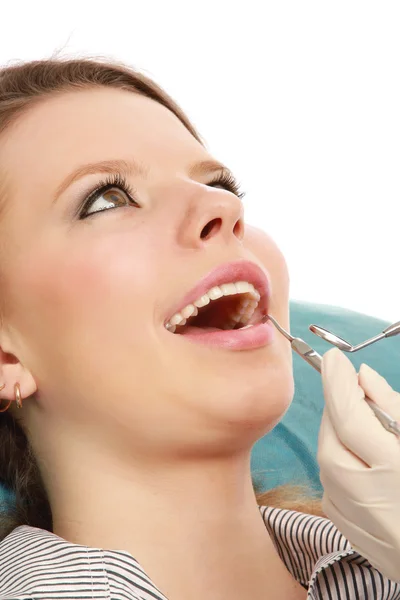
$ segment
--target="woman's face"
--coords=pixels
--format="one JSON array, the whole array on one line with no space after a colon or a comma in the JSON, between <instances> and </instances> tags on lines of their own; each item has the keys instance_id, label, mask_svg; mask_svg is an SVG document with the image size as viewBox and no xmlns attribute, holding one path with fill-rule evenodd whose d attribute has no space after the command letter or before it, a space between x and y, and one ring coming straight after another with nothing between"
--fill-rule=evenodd
<instances>
[{"instance_id":1,"label":"woman's face","mask_svg":"<svg viewBox=\"0 0 400 600\"><path fill-rule=\"evenodd\" d=\"M218 175L213 169L194 176L189 173L192 164L214 158L164 106L134 93L108 87L63 93L40 102L24 114L1 137L0 152L5 208L1 223L1 269L6 282L6 313L0 339L3 359L3 373L11 387L18 380L23 398L36 392L36 398L26 399L23 410L14 412L29 423L32 414L46 416L83 435L156 455L233 448L247 447L276 424L287 409L293 396L292 357L289 343L275 331L275 340L265 347L239 351L201 345L165 330L164 324L175 304L214 267L234 259L249 259L268 271L271 284L270 312L287 328L289 283L286 260L268 234L244 224L243 203L233 192L210 184ZM134 202L120 189L118 177L114 192L101 196L86 210L108 209L81 220L78 216L81 201L105 179L113 181L119 171L109 174L97 169L69 183L70 174L88 163L118 160L137 164L126 177ZM260 197L260 203L268 202L268 215L274 215L270 200ZM210 224L209 236L201 236L205 225ZM5 355L15 355L18 360L6 362Z\"/></svg>"}]
</instances>

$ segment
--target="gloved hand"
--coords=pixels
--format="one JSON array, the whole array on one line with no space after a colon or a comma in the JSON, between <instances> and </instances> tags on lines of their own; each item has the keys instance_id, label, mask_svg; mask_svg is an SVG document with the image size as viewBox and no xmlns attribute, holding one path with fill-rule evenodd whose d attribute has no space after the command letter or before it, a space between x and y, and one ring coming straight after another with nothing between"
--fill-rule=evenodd
<instances>
[{"instance_id":1,"label":"gloved hand","mask_svg":"<svg viewBox=\"0 0 400 600\"><path fill-rule=\"evenodd\" d=\"M400 423L400 394L394 391L382 376L363 363L358 374L350 361L337 347L324 353L321 372L326 405L324 409L319 435L317 459L320 467L320 478L324 491L322 503L323 511L349 541L353 548L385 576L396 582L400 582L400 438L385 429L364 399L364 394Z\"/></svg>"}]
</instances>

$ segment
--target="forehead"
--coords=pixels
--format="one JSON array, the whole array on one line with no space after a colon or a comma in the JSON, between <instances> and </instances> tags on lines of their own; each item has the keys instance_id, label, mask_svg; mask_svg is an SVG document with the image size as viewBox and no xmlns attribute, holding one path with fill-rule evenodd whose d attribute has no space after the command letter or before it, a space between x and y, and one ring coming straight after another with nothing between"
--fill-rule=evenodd
<instances>
[{"instance_id":1,"label":"forehead","mask_svg":"<svg viewBox=\"0 0 400 600\"><path fill-rule=\"evenodd\" d=\"M162 164L167 168L185 161L188 152L192 152L191 158L204 158L205 150L173 113L159 103L133 92L110 88L91 89L60 93L42 100L27 111L3 134L0 145L0 159L4 175L13 182L18 178L18 185L27 180L41 182L45 179L50 184L59 184L59 179L81 164L109 159L133 157L151 167Z\"/></svg>"}]
</instances>

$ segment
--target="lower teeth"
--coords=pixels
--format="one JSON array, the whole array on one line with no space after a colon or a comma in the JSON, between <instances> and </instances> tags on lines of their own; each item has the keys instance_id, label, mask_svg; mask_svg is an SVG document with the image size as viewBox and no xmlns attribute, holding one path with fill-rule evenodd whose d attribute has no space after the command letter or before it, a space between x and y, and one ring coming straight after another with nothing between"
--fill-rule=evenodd
<instances>
[{"instance_id":1,"label":"lower teeth","mask_svg":"<svg viewBox=\"0 0 400 600\"><path fill-rule=\"evenodd\" d=\"M251 325L247 325L239 329L242 329L240 330L246 329L252 327L253 327L252 323Z\"/></svg>"}]
</instances>

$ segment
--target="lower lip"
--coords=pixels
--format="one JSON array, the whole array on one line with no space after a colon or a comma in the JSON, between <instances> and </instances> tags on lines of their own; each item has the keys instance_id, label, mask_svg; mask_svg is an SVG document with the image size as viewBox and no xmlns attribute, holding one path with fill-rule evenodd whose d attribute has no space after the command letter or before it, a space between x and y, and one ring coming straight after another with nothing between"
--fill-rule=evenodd
<instances>
[{"instance_id":1,"label":"lower lip","mask_svg":"<svg viewBox=\"0 0 400 600\"><path fill-rule=\"evenodd\" d=\"M274 327L271 320L245 329L235 330L223 330L210 332L179 334L174 334L196 343L233 350L241 350L259 348L270 344L274 339Z\"/></svg>"}]
</instances>

